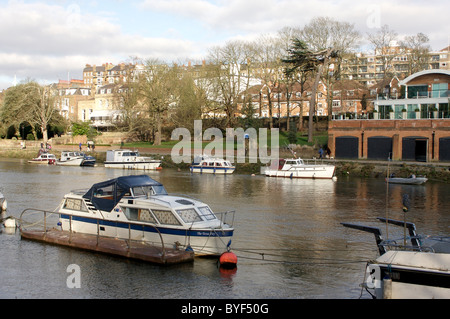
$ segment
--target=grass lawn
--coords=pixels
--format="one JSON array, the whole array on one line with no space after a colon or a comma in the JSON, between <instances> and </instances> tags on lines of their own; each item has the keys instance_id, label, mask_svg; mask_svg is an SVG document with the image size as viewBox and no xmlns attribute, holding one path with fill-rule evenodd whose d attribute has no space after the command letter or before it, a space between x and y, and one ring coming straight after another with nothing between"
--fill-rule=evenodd
<instances>
[{"instance_id":1,"label":"grass lawn","mask_svg":"<svg viewBox=\"0 0 450 319\"><path fill-rule=\"evenodd\" d=\"M297 133L297 145L307 145L311 146L318 145L326 145L328 142L328 136L327 132L321 132L316 134L318 135L313 136L313 143L307 143L308 136L302 135L302 133ZM179 141L166 141L159 145L155 145L151 142L139 142L125 143L124 146L130 148L171 148L181 142ZM279 132L279 146L282 147L290 144L288 140L288 136L287 132ZM202 149L203 149L213 141L202 141ZM271 137L269 132L268 136L267 141L269 148L271 144ZM234 149L237 149L237 141L234 144ZM194 148L194 142L191 142L191 148ZM226 143L224 143L224 149L226 149Z\"/></svg>"}]
</instances>

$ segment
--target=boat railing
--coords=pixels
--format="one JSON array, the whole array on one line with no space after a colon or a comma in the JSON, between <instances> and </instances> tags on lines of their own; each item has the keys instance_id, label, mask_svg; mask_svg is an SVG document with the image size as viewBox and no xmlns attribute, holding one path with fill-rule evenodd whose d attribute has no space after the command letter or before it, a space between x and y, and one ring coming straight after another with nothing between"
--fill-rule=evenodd
<instances>
[{"instance_id":1,"label":"boat railing","mask_svg":"<svg viewBox=\"0 0 450 319\"><path fill-rule=\"evenodd\" d=\"M44 234L60 225L59 220L62 215L68 215L62 213L37 209L27 208L20 213L19 224L19 229L21 232L25 230L40 230L44 232ZM150 242L143 236L138 240L132 238L132 225L134 233L136 232L136 227L141 226L144 234L144 227L151 227L155 229L159 236L161 243L162 255L162 259L165 259L166 254L164 241L162 235L157 227L153 225L140 223L116 221L116 224L123 223L128 224L128 238L122 238L127 242L128 250L130 250L132 242ZM84 219L97 220L97 231L96 236L97 244L98 246L100 238L110 238L100 234L100 219L95 217L83 216ZM73 233L74 233L72 225L72 215L69 215L69 243L71 242ZM38 215L43 213L43 218L35 217L29 221L24 219L25 216Z\"/></svg>"},{"instance_id":2,"label":"boat railing","mask_svg":"<svg viewBox=\"0 0 450 319\"><path fill-rule=\"evenodd\" d=\"M233 227L234 223L235 213L234 209L229 211L221 212L216 212L215 214L217 218L221 221L222 228L225 223L231 227Z\"/></svg>"},{"instance_id":3,"label":"boat railing","mask_svg":"<svg viewBox=\"0 0 450 319\"><path fill-rule=\"evenodd\" d=\"M399 242L403 242L405 238L401 238L401 239L394 240L396 239L389 240L385 240L379 244L383 246L386 250L387 251L391 250L406 251L427 252L435 253L433 252L435 252L433 248L432 247L420 245L421 246L411 245L406 245L403 243L397 243ZM419 239L421 238L416 238Z\"/></svg>"}]
</instances>

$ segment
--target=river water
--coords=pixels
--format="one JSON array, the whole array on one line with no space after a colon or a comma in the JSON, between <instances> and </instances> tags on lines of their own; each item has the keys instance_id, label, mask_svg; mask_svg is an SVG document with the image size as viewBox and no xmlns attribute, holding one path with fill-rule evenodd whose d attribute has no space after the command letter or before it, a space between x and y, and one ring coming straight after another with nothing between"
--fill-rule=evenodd
<instances>
[{"instance_id":1,"label":"river water","mask_svg":"<svg viewBox=\"0 0 450 319\"><path fill-rule=\"evenodd\" d=\"M431 235L448 235L450 222L450 189L447 184L430 181L421 186L391 185L388 189L382 179L339 178L335 180L294 180L235 174L228 176L203 175L169 169L158 171L145 173L163 183L169 193L186 194L206 202L216 212L235 210L235 233L232 243L233 250L238 257L238 268L233 272L224 272L218 268L216 259L196 258L193 263L165 267L84 251L30 241L21 239L19 233L5 230L0 234L0 298L157 298L172 299L267 298L346 299L371 298L359 285L363 281L366 261L378 257L373 235L343 227L340 222L354 222L378 227L385 233L386 225L377 221L376 217L404 218L401 201L403 194L409 194L412 208L406 215L407 220L415 223L419 232ZM18 217L25 208L52 210L56 208L64 194L74 189L88 188L94 183L124 175L144 173L140 171L127 171L97 167L32 166L22 159L0 159L0 187L8 202L8 215ZM70 288L67 283L71 271L67 267L78 264L81 275L80 288ZM403 230L393 226L388 229L388 237L402 236Z\"/></svg>"}]
</instances>

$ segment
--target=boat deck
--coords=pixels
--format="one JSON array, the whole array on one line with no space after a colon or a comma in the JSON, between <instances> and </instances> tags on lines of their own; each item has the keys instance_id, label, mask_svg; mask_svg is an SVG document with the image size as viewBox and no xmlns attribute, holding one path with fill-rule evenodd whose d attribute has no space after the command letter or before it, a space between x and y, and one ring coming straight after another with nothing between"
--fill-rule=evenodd
<instances>
[{"instance_id":1,"label":"boat deck","mask_svg":"<svg viewBox=\"0 0 450 319\"><path fill-rule=\"evenodd\" d=\"M116 238L104 237L94 235L77 233L53 229L48 231L24 230L21 231L21 238L38 241L91 251L103 253L163 265L168 265L194 261L194 253L188 251L178 250L170 248L165 248L164 253L162 248L136 241L130 241Z\"/></svg>"}]
</instances>

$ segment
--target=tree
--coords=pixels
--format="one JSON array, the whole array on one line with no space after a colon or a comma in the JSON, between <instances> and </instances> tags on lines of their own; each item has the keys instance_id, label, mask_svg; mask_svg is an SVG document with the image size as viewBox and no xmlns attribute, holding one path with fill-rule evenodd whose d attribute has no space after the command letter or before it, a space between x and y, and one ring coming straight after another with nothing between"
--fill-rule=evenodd
<instances>
[{"instance_id":1,"label":"tree","mask_svg":"<svg viewBox=\"0 0 450 319\"><path fill-rule=\"evenodd\" d=\"M393 59L398 55L398 52L391 51L390 46L396 41L397 37L397 33L394 31L389 29L389 25L383 25L377 33L373 34L368 34L368 38L375 50L375 54L380 56L382 62L384 78L392 77L393 73L391 68Z\"/></svg>"},{"instance_id":2,"label":"tree","mask_svg":"<svg viewBox=\"0 0 450 319\"><path fill-rule=\"evenodd\" d=\"M430 57L429 55L430 47L427 43L429 42L428 36L422 33L418 33L417 35L411 36L406 36L401 43L401 45L405 51L409 51L408 58L408 76L412 74L428 68Z\"/></svg>"},{"instance_id":3,"label":"tree","mask_svg":"<svg viewBox=\"0 0 450 319\"><path fill-rule=\"evenodd\" d=\"M43 135L43 141L45 144L48 140L48 126L52 121L56 119L57 112L54 106L55 97L55 93L50 86L42 86L33 81L30 81L8 90L2 110L2 117L3 121L15 126L17 128L20 123L25 121L29 123L32 127L36 126L40 128ZM37 136L35 131L32 132L36 137Z\"/></svg>"},{"instance_id":4,"label":"tree","mask_svg":"<svg viewBox=\"0 0 450 319\"><path fill-rule=\"evenodd\" d=\"M171 105L174 101L174 97L173 92L177 84L177 71L175 67L171 67L157 60L149 59L146 63L146 70L141 82L140 83L140 90L147 113L149 117L149 124L153 130L154 134L154 145L161 145L162 135L162 126L164 118Z\"/></svg>"},{"instance_id":5,"label":"tree","mask_svg":"<svg viewBox=\"0 0 450 319\"><path fill-rule=\"evenodd\" d=\"M311 51L308 46L304 41L294 38L292 47L288 51L288 56L281 60L289 65L286 69L286 75L289 76L294 72L298 71L304 73L315 72L315 78L312 90L310 103L309 116L308 142L313 142L313 118L315 111L316 94L320 78L322 75L324 65L328 65L330 59L337 56L337 52L331 48L315 52Z\"/></svg>"},{"instance_id":6,"label":"tree","mask_svg":"<svg viewBox=\"0 0 450 319\"><path fill-rule=\"evenodd\" d=\"M215 105L219 105L226 117L226 127L234 127L236 123L236 114L238 110L238 104L241 100L241 93L247 90L251 86L252 63L254 55L254 49L248 43L241 41L232 41L226 43L223 47L218 46L214 47L209 50L208 57L209 64L207 67L207 78L209 90L208 93L208 99L215 101Z\"/></svg>"}]
</instances>

